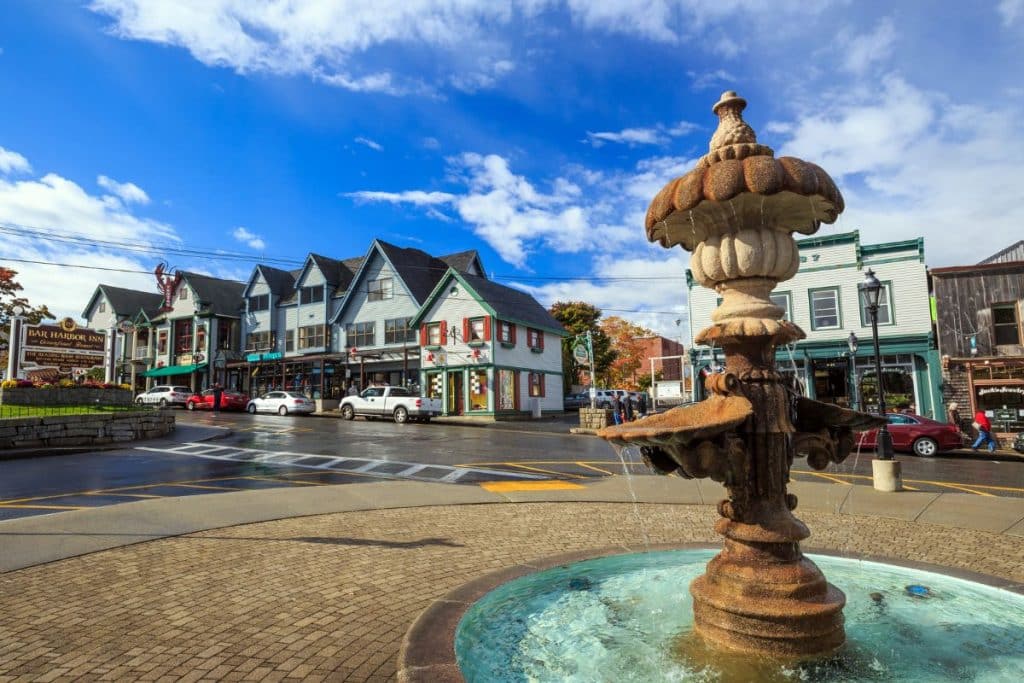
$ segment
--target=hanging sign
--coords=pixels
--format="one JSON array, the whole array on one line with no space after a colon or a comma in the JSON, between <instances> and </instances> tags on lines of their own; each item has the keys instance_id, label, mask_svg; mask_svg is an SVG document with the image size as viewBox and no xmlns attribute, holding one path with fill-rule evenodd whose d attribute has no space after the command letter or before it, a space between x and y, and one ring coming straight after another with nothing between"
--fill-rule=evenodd
<instances>
[{"instance_id":1,"label":"hanging sign","mask_svg":"<svg viewBox=\"0 0 1024 683\"><path fill-rule=\"evenodd\" d=\"M573 356L576 361L581 364L589 363L590 359L588 350L586 344L580 343L573 348Z\"/></svg>"}]
</instances>

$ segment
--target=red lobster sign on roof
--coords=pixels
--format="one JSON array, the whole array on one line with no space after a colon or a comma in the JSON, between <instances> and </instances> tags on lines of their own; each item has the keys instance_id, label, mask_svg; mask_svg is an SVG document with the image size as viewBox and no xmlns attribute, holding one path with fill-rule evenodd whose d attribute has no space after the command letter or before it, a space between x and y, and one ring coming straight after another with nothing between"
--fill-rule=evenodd
<instances>
[{"instance_id":1,"label":"red lobster sign on roof","mask_svg":"<svg viewBox=\"0 0 1024 683\"><path fill-rule=\"evenodd\" d=\"M157 288L164 297L164 304L160 310L162 312L172 311L173 307L173 303L174 294L182 279L181 273L176 273L172 275L166 271L170 268L166 262L162 262L156 266L154 273L157 281Z\"/></svg>"}]
</instances>

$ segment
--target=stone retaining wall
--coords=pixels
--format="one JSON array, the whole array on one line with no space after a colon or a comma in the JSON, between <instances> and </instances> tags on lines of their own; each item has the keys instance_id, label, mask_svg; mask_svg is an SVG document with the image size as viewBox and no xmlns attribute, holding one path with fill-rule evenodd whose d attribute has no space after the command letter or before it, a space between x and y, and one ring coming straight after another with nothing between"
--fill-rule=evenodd
<instances>
[{"instance_id":1,"label":"stone retaining wall","mask_svg":"<svg viewBox=\"0 0 1024 683\"><path fill-rule=\"evenodd\" d=\"M132 391L121 389L109 389L82 387L67 388L59 387L51 388L12 388L0 389L0 404L13 405L46 406L89 405L101 405L105 406L120 405L131 405L133 398Z\"/></svg>"},{"instance_id":2,"label":"stone retaining wall","mask_svg":"<svg viewBox=\"0 0 1024 683\"><path fill-rule=\"evenodd\" d=\"M612 412L610 409L598 408L581 408L579 412L580 422L581 429L596 430L601 429L609 425L613 424Z\"/></svg>"},{"instance_id":3,"label":"stone retaining wall","mask_svg":"<svg viewBox=\"0 0 1024 683\"><path fill-rule=\"evenodd\" d=\"M86 446L125 442L168 435L175 427L174 413L164 410L130 411L118 414L90 414L21 418L0 420L0 454L5 449L56 446Z\"/></svg>"}]
</instances>

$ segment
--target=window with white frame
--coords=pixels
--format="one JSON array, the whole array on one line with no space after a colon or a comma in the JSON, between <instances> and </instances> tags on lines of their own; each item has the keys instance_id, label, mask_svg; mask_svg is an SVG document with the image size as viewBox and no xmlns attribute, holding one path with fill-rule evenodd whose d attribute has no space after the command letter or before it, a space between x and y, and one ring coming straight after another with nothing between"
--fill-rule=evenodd
<instances>
[{"instance_id":1,"label":"window with white frame","mask_svg":"<svg viewBox=\"0 0 1024 683\"><path fill-rule=\"evenodd\" d=\"M514 345L516 342L516 327L514 324L504 321L498 321L498 336L499 342Z\"/></svg>"},{"instance_id":2,"label":"window with white frame","mask_svg":"<svg viewBox=\"0 0 1024 683\"><path fill-rule=\"evenodd\" d=\"M323 347L325 344L324 325L311 325L298 328L298 346L299 350Z\"/></svg>"},{"instance_id":3,"label":"window with white frame","mask_svg":"<svg viewBox=\"0 0 1024 683\"><path fill-rule=\"evenodd\" d=\"M545 373L529 372L529 397L545 397Z\"/></svg>"},{"instance_id":4,"label":"window with white frame","mask_svg":"<svg viewBox=\"0 0 1024 683\"><path fill-rule=\"evenodd\" d=\"M375 323L371 321L351 324L346 326L346 343L349 348L356 347L356 348L369 347L375 345Z\"/></svg>"},{"instance_id":5,"label":"window with white frame","mask_svg":"<svg viewBox=\"0 0 1024 683\"><path fill-rule=\"evenodd\" d=\"M467 328L468 334L466 341L469 342L484 341L485 318L479 318L469 319Z\"/></svg>"},{"instance_id":6,"label":"window with white frame","mask_svg":"<svg viewBox=\"0 0 1024 683\"><path fill-rule=\"evenodd\" d=\"M393 282L392 278L381 278L376 280L372 280L368 282L368 301L376 301L390 299L393 297Z\"/></svg>"},{"instance_id":7,"label":"window with white frame","mask_svg":"<svg viewBox=\"0 0 1024 683\"><path fill-rule=\"evenodd\" d=\"M839 288L828 288L826 289L810 290L809 294L811 314L812 329L833 329L841 326L839 302Z\"/></svg>"},{"instance_id":8,"label":"window with white frame","mask_svg":"<svg viewBox=\"0 0 1024 683\"><path fill-rule=\"evenodd\" d=\"M771 303L783 309L784 312L782 318L783 320L792 321L791 307L791 296L789 292L777 292L770 295Z\"/></svg>"},{"instance_id":9,"label":"window with white frame","mask_svg":"<svg viewBox=\"0 0 1024 683\"><path fill-rule=\"evenodd\" d=\"M102 313L106 312L106 303L105 301L101 301L98 306L98 313Z\"/></svg>"},{"instance_id":10,"label":"window with white frame","mask_svg":"<svg viewBox=\"0 0 1024 683\"><path fill-rule=\"evenodd\" d=\"M427 344L430 346L438 346L442 345L441 324L439 323L432 323L427 325Z\"/></svg>"},{"instance_id":11,"label":"window with white frame","mask_svg":"<svg viewBox=\"0 0 1024 683\"><path fill-rule=\"evenodd\" d=\"M188 299L188 288L184 286L179 289L179 300L183 301Z\"/></svg>"},{"instance_id":12,"label":"window with white frame","mask_svg":"<svg viewBox=\"0 0 1024 683\"><path fill-rule=\"evenodd\" d=\"M270 350L271 342L271 332L269 331L250 332L247 336L245 351L263 351Z\"/></svg>"},{"instance_id":13,"label":"window with white frame","mask_svg":"<svg viewBox=\"0 0 1024 683\"><path fill-rule=\"evenodd\" d=\"M528 328L527 333L527 338L528 346L532 349L543 349L544 347L543 331L533 328Z\"/></svg>"},{"instance_id":14,"label":"window with white frame","mask_svg":"<svg viewBox=\"0 0 1024 683\"><path fill-rule=\"evenodd\" d=\"M294 344L295 340L295 330L287 330L285 334L285 352L293 352L295 348Z\"/></svg>"},{"instance_id":15,"label":"window with white frame","mask_svg":"<svg viewBox=\"0 0 1024 683\"><path fill-rule=\"evenodd\" d=\"M251 296L248 300L248 308L249 312L255 312L264 311L269 309L270 299L269 294L261 294L263 295Z\"/></svg>"},{"instance_id":16,"label":"window with white frame","mask_svg":"<svg viewBox=\"0 0 1024 683\"><path fill-rule=\"evenodd\" d=\"M877 317L877 325L889 325L893 324L891 289L890 282L882 283L882 288L879 294ZM870 326L871 322L871 318L868 309L866 292L860 288L859 295L861 322L862 326Z\"/></svg>"}]
</instances>

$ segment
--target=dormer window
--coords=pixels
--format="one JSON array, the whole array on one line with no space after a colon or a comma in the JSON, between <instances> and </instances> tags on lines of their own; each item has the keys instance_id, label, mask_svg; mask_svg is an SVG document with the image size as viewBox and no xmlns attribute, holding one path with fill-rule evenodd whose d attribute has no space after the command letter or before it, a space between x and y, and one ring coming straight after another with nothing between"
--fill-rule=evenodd
<instances>
[{"instance_id":1,"label":"dormer window","mask_svg":"<svg viewBox=\"0 0 1024 683\"><path fill-rule=\"evenodd\" d=\"M101 313L105 313L106 311L106 303L105 301L101 301L98 306L98 312Z\"/></svg>"},{"instance_id":2,"label":"dormer window","mask_svg":"<svg viewBox=\"0 0 1024 683\"><path fill-rule=\"evenodd\" d=\"M375 280L368 281L368 292L367 301L375 301L384 300L393 298L393 282L392 278L382 278Z\"/></svg>"},{"instance_id":3,"label":"dormer window","mask_svg":"<svg viewBox=\"0 0 1024 683\"><path fill-rule=\"evenodd\" d=\"M179 300L184 301L188 299L188 287L182 287L179 291Z\"/></svg>"},{"instance_id":4,"label":"dormer window","mask_svg":"<svg viewBox=\"0 0 1024 683\"><path fill-rule=\"evenodd\" d=\"M270 305L270 298L269 294L264 294L260 295L249 297L248 307L249 312L256 312L268 310Z\"/></svg>"}]
</instances>

